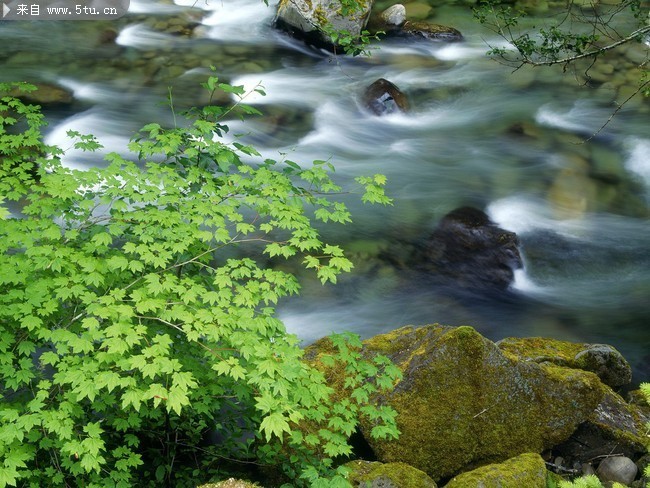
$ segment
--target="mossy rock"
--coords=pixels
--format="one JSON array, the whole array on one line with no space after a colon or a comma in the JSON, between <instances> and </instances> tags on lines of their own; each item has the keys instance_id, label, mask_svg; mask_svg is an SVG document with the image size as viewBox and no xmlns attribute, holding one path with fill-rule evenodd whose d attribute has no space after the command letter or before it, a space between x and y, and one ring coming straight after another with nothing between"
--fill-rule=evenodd
<instances>
[{"instance_id":1,"label":"mossy rock","mask_svg":"<svg viewBox=\"0 0 650 488\"><path fill-rule=\"evenodd\" d=\"M463 473L453 478L444 488L547 488L547 472L544 460L536 453L525 453L500 463L487 465L471 471Z\"/></svg>"},{"instance_id":2,"label":"mossy rock","mask_svg":"<svg viewBox=\"0 0 650 488\"><path fill-rule=\"evenodd\" d=\"M348 478L354 488L437 488L436 483L425 473L415 468L404 463L386 463L363 461L358 460L350 462L345 465L351 472Z\"/></svg>"},{"instance_id":3,"label":"mossy rock","mask_svg":"<svg viewBox=\"0 0 650 488\"><path fill-rule=\"evenodd\" d=\"M199 486L198 488L263 488L256 483L252 483L248 481L241 480L233 478L215 483L210 483Z\"/></svg>"},{"instance_id":4,"label":"mossy rock","mask_svg":"<svg viewBox=\"0 0 650 488\"><path fill-rule=\"evenodd\" d=\"M521 360L505 354L493 343L468 326L456 327L431 325L420 327L405 327L364 341L364 355L382 354L387 356L403 371L403 378L391 393L377 396L374 401L380 404L388 404L398 412L397 423L401 434L399 439L392 441L372 439L369 433L373 426L362 424L362 433L381 462L405 462L425 472L435 480L455 475L462 470L489 463L500 462L526 452L541 452L567 439L581 422L586 420L603 399L605 387L595 374L579 370Z\"/></svg>"},{"instance_id":5,"label":"mossy rock","mask_svg":"<svg viewBox=\"0 0 650 488\"><path fill-rule=\"evenodd\" d=\"M647 412L637 405L627 403L617 394L606 386L606 392L602 400L586 421L582 423L567 441L555 447L554 451L570 462L582 463L616 453L635 459L646 452L647 434L646 425L650 418Z\"/></svg>"},{"instance_id":6,"label":"mossy rock","mask_svg":"<svg viewBox=\"0 0 650 488\"><path fill-rule=\"evenodd\" d=\"M531 338L507 338L496 343L503 352L524 361L533 361L539 363L550 363L560 366L590 371L598 375L603 382L613 388L617 388L629 384L632 378L632 373L630 365L621 354L614 347L604 344L594 344L576 343L539 337Z\"/></svg>"}]
</instances>

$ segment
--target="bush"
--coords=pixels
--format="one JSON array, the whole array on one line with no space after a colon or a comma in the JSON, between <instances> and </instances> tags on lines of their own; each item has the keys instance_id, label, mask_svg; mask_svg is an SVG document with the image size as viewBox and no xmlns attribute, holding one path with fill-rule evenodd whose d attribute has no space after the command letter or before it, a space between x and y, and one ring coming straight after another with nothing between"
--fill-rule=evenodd
<instances>
[{"instance_id":1,"label":"bush","mask_svg":"<svg viewBox=\"0 0 650 488\"><path fill-rule=\"evenodd\" d=\"M342 190L330 179L331 164L318 160L306 169L291 161L264 160L252 146L220 140L228 127L221 122L224 115L256 113L240 101L232 107L210 106L191 110L183 127L164 128L154 123L145 126L128 146L138 157L135 163L115 153L106 155L107 167L75 171L60 164L61 149L44 145L40 132L45 120L38 109L10 96L0 97L0 201L12 204L13 214L0 204L0 322L0 406L0 486L67 486L108 487L147 486L192 486L223 475L230 459L283 465L296 485L348 486L343 469L336 469L335 457L351 453L347 440L362 414L381 426L376 435L397 436L393 410L359 404L368 392L391 387L400 372L384 358L363 359L356 353L359 339L348 335L336 337L336 360L345 361L353 389L363 393L333 404L323 375L303 361L299 342L274 315L274 305L283 297L297 293L300 286L291 274L259 264L256 259L297 259L326 283L353 267L340 247L323 242L314 221L350 223L347 208L334 197ZM365 202L387 204L383 175L358 178ZM101 147L94 137L70 132L78 149L93 150ZM245 91L210 78L204 86L212 92L220 88L243 99ZM299 428L304 422L321 426L306 437ZM211 430L221 439L216 444L203 442ZM5 94L15 84L0 84Z\"/></svg>"}]
</instances>

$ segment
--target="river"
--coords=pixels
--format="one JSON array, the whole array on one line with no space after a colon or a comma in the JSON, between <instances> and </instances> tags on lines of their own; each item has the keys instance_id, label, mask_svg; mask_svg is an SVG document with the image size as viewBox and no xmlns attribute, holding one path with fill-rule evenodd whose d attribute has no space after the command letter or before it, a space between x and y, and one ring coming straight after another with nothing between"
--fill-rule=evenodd
<instances>
[{"instance_id":1,"label":"river","mask_svg":"<svg viewBox=\"0 0 650 488\"><path fill-rule=\"evenodd\" d=\"M322 286L311 275L303 275L303 294L284 301L277 310L289 329L308 342L333 331L351 330L365 337L408 324L471 325L494 341L509 336L546 336L575 341L605 343L616 346L634 366L635 382L650 379L650 132L650 99L634 98L601 130L617 106L636 86L626 67L647 55L648 47L638 43L592 68L590 86L581 86L582 73L550 68L514 70L487 57L488 44L502 45L500 39L473 19L469 6L454 2L418 5L430 21L452 26L464 33L463 43L446 44L427 41L384 40L368 58L335 57L309 48L271 28L275 8L257 0L204 1L183 5L142 0L132 1L128 16L117 21L0 21L0 81L17 80L49 82L73 92L74 102L48 107L47 141L68 147L64 133L69 129L95 134L108 151L122 151L134 131L152 120L171 124L172 115L166 100L170 92L177 110L208 101L200 86L214 65L222 80L252 88L260 82L267 94L246 99L266 115L242 123L233 119L230 134L239 133L269 158L289 157L302 164L326 158L336 166L336 179L346 186L355 176L382 173L388 177L387 193L394 199L393 207L362 206L355 195L344 196L355 222L345 227L323 229L324 236L347 247L357 267L336 286ZM413 244L431 232L442 216L458 206L481 207L500 227L518 233L525 267L517 273L511 292L495 296L440 290L407 266L399 266ZM378 78L388 78L410 96L412 112L375 118L359 102L363 89ZM100 159L69 150L64 163L77 167L103 163Z\"/></svg>"}]
</instances>

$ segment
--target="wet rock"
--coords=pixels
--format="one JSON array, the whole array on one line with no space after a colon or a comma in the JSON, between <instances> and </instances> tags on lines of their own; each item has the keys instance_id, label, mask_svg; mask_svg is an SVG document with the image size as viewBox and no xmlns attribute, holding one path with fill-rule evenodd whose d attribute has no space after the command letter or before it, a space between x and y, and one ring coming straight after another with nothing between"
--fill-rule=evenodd
<instances>
[{"instance_id":1,"label":"wet rock","mask_svg":"<svg viewBox=\"0 0 650 488\"><path fill-rule=\"evenodd\" d=\"M362 98L363 105L377 115L384 115L399 112L407 112L409 109L409 103L405 94L395 85L387 80L380 78L366 88Z\"/></svg>"},{"instance_id":2,"label":"wet rock","mask_svg":"<svg viewBox=\"0 0 650 488\"><path fill-rule=\"evenodd\" d=\"M615 389L630 384L632 377L632 371L630 365L620 353L613 346L602 344L590 344L569 342L546 338L533 337L531 338L505 338L497 343L500 349L506 353L514 356L523 361L533 361L539 363L550 363L566 367L580 369L593 372L606 384Z\"/></svg>"},{"instance_id":3,"label":"wet rock","mask_svg":"<svg viewBox=\"0 0 650 488\"><path fill-rule=\"evenodd\" d=\"M398 32L400 36L416 38L422 38L431 40L451 42L455 42L463 40L462 34L455 28L438 24L433 24L425 22L419 22L407 21Z\"/></svg>"},{"instance_id":4,"label":"wet rock","mask_svg":"<svg viewBox=\"0 0 650 488\"><path fill-rule=\"evenodd\" d=\"M362 11L349 15L343 15L340 0L280 0L274 21L274 26L288 33L294 37L305 40L309 44L328 49L336 48L341 46L333 46L330 37L321 30L326 25L330 26L337 31L347 31L354 37L358 37L367 24L373 2L369 0L361 3Z\"/></svg>"},{"instance_id":5,"label":"wet rock","mask_svg":"<svg viewBox=\"0 0 650 488\"><path fill-rule=\"evenodd\" d=\"M461 207L451 212L444 217L429 238L421 245L414 258L416 266L426 271L453 281L456 285L470 289L487 289L506 290L514 278L514 270L522 268L523 264L518 247L519 241L515 233L500 228L481 210L470 207Z\"/></svg>"},{"instance_id":6,"label":"wet rock","mask_svg":"<svg viewBox=\"0 0 650 488\"><path fill-rule=\"evenodd\" d=\"M444 488L491 488L514 487L539 488L547 488L547 473L545 463L538 453L525 453L501 463L487 465L454 477Z\"/></svg>"},{"instance_id":7,"label":"wet rock","mask_svg":"<svg viewBox=\"0 0 650 488\"><path fill-rule=\"evenodd\" d=\"M385 463L362 461L353 461L344 465L352 471L348 478L353 487L376 488L437 488L436 483L425 473L404 463Z\"/></svg>"},{"instance_id":8,"label":"wet rock","mask_svg":"<svg viewBox=\"0 0 650 488\"><path fill-rule=\"evenodd\" d=\"M597 189L596 184L589 176L589 165L586 160L578 156L567 157L566 166L559 171L548 192L548 198L558 218L579 218L583 216L585 212L592 209L596 199Z\"/></svg>"},{"instance_id":9,"label":"wet rock","mask_svg":"<svg viewBox=\"0 0 650 488\"><path fill-rule=\"evenodd\" d=\"M361 431L380 462L404 462L428 474L432 479L437 480L483 464L501 462L527 452L541 452L567 439L580 423L584 422L602 400L604 387L594 374L578 370L515 360L505 354L492 342L483 337L470 327L453 327L430 325L421 327L405 327L365 340L362 353L369 356L383 354L390 358L402 371L403 377L392 392L376 396L371 402L389 405L398 412L397 422L401 435L397 440L372 439L370 432L373 426L362 422ZM324 339L309 347L305 357L318 366L319 351L328 351L329 339ZM326 370L336 390L338 381L343 381L338 370Z\"/></svg>"},{"instance_id":10,"label":"wet rock","mask_svg":"<svg viewBox=\"0 0 650 488\"><path fill-rule=\"evenodd\" d=\"M622 456L604 458L598 467L596 474L601 481L606 482L616 482L628 485L632 483L637 475L638 469L634 462L629 458Z\"/></svg>"}]
</instances>

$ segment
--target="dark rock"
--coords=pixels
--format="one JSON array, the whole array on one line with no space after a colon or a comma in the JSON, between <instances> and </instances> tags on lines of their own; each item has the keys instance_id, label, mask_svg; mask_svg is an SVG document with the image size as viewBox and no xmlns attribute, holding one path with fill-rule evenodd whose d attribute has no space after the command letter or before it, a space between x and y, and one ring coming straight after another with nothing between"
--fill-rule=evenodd
<instances>
[{"instance_id":1,"label":"dark rock","mask_svg":"<svg viewBox=\"0 0 650 488\"><path fill-rule=\"evenodd\" d=\"M384 115L399 112L407 112L409 109L409 103L405 94L395 85L386 79L380 78L366 88L362 98L364 106L377 115Z\"/></svg>"},{"instance_id":2,"label":"dark rock","mask_svg":"<svg viewBox=\"0 0 650 488\"><path fill-rule=\"evenodd\" d=\"M514 270L522 268L523 262L518 248L519 242L516 234L500 228L482 211L471 207L462 207L451 212L444 217L431 235L414 255L415 266L439 276L446 277L461 287L472 289L491 289L506 290L514 278Z\"/></svg>"},{"instance_id":3,"label":"dark rock","mask_svg":"<svg viewBox=\"0 0 650 488\"><path fill-rule=\"evenodd\" d=\"M619 454L635 459L646 451L645 444L646 423L648 419L641 409L637 406L628 404L618 395L606 387L605 394L596 408L589 416L576 430L567 441L557 445L554 450L572 463L584 462L613 454Z\"/></svg>"}]
</instances>

